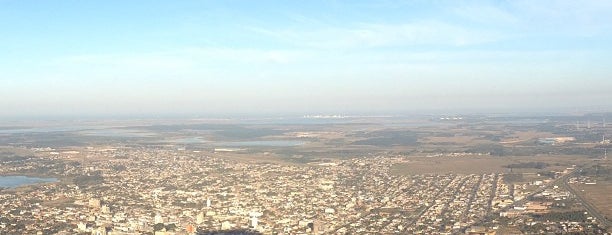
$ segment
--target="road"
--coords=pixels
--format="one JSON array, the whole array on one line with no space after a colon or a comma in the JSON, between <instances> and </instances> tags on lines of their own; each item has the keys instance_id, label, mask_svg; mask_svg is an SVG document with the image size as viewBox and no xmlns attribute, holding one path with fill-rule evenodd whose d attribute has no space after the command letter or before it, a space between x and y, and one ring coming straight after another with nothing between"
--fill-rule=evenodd
<instances>
[{"instance_id":1,"label":"road","mask_svg":"<svg viewBox=\"0 0 612 235\"><path fill-rule=\"evenodd\" d=\"M531 197L537 194L542 192L550 187L554 185L556 185L560 182L566 182L570 175L574 174L577 170L573 170L573 171L566 174L550 182L527 195L522 198L521 200L515 201L513 203L502 210L500 211L505 211L510 209L517 205L521 205Z\"/></svg>"},{"instance_id":2,"label":"road","mask_svg":"<svg viewBox=\"0 0 612 235\"><path fill-rule=\"evenodd\" d=\"M598 212L588 200L587 200L573 188L569 185L568 181L571 175L575 175L577 171L575 171L565 176L563 177L565 177L563 181L563 187L574 195L575 195L578 200L583 204L590 216L595 217L602 227L608 228L612 226L611 222L607 220L605 216Z\"/></svg>"},{"instance_id":3,"label":"road","mask_svg":"<svg viewBox=\"0 0 612 235\"><path fill-rule=\"evenodd\" d=\"M566 182L570 175L575 174L576 170L573 171L568 173L550 182L534 191L529 194L524 196L521 200L514 201L513 203L502 209L496 211L490 210L484 217L483 215L483 219L488 218L490 218L494 214L502 212L507 211L515 207L515 206L524 204L529 198L537 194L542 192L548 188L558 184L560 182ZM482 219L481 221L478 222L482 222Z\"/></svg>"},{"instance_id":4,"label":"road","mask_svg":"<svg viewBox=\"0 0 612 235\"><path fill-rule=\"evenodd\" d=\"M409 228L413 226L414 226L420 217L422 217L435 203L434 204L435 199L437 199L439 195L441 195L450 184L453 181L451 180L442 187L440 189L436 194L436 195L429 204L429 205L425 207L422 211L420 211L418 215L406 225L404 227L402 232L404 232ZM378 213L378 211L382 208L380 207L376 208L373 208L365 213L359 217L343 224L330 230L330 234L334 234L336 233L341 229L350 227L351 224L357 222L366 217L374 213ZM403 192L402 193L402 194L410 192L407 190Z\"/></svg>"}]
</instances>

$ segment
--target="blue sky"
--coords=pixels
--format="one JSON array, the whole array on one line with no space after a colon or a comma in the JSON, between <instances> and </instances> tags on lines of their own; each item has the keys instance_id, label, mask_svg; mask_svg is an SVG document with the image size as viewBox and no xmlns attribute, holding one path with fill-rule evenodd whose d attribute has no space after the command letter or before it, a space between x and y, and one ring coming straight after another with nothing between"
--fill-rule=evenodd
<instances>
[{"instance_id":1,"label":"blue sky","mask_svg":"<svg viewBox=\"0 0 612 235\"><path fill-rule=\"evenodd\" d=\"M54 1L0 0L0 117L100 115L104 116L191 115L353 113L484 112L579 111L610 111L612 104L612 1L283 1Z\"/></svg>"}]
</instances>

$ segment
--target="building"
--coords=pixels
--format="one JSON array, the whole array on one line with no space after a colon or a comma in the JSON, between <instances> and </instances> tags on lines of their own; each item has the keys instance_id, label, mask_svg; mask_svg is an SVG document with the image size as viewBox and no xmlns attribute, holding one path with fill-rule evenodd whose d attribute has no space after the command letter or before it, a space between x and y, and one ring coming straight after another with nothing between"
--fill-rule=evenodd
<instances>
[{"instance_id":1,"label":"building","mask_svg":"<svg viewBox=\"0 0 612 235\"><path fill-rule=\"evenodd\" d=\"M96 208L100 208L101 206L101 201L99 199L91 198L93 199L89 199L88 205L90 206L88 207Z\"/></svg>"},{"instance_id":2,"label":"building","mask_svg":"<svg viewBox=\"0 0 612 235\"><path fill-rule=\"evenodd\" d=\"M472 235L494 235L497 233L493 230L489 229L485 227L479 226L473 226L467 229L465 234Z\"/></svg>"},{"instance_id":3,"label":"building","mask_svg":"<svg viewBox=\"0 0 612 235\"><path fill-rule=\"evenodd\" d=\"M159 214L155 214L157 215L154 218L154 223L157 224L164 223L163 217Z\"/></svg>"}]
</instances>

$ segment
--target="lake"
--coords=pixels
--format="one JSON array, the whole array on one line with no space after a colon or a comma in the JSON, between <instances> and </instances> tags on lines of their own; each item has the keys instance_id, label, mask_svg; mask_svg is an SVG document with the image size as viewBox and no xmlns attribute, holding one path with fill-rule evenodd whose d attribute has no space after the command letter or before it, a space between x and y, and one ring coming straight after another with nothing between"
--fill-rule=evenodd
<instances>
[{"instance_id":1,"label":"lake","mask_svg":"<svg viewBox=\"0 0 612 235\"><path fill-rule=\"evenodd\" d=\"M107 137L125 137L129 138L146 137L150 137L157 136L157 134L155 133L140 130L128 129L109 128L105 129L97 129L81 131L80 133L84 135L92 136Z\"/></svg>"},{"instance_id":2,"label":"lake","mask_svg":"<svg viewBox=\"0 0 612 235\"><path fill-rule=\"evenodd\" d=\"M207 140L203 139L200 137L187 137L189 138L184 138L168 140L166 142L172 143L183 144L199 144L208 142Z\"/></svg>"},{"instance_id":3,"label":"lake","mask_svg":"<svg viewBox=\"0 0 612 235\"><path fill-rule=\"evenodd\" d=\"M42 183L56 182L59 181L55 178L39 178L35 177L19 176L0 176L0 187L7 188L14 188L25 185L29 185L33 184Z\"/></svg>"}]
</instances>

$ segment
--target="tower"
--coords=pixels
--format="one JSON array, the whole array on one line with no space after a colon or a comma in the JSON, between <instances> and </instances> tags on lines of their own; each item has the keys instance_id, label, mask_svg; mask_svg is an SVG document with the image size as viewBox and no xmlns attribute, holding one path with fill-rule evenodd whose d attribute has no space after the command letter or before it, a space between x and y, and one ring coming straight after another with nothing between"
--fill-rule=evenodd
<instances>
[{"instance_id":1,"label":"tower","mask_svg":"<svg viewBox=\"0 0 612 235\"><path fill-rule=\"evenodd\" d=\"M251 216L251 226L253 229L257 229L258 223L258 217L253 216L252 218Z\"/></svg>"},{"instance_id":2,"label":"tower","mask_svg":"<svg viewBox=\"0 0 612 235\"><path fill-rule=\"evenodd\" d=\"M251 223L251 227L256 230L258 226L258 217L262 216L262 213L260 212L253 211L249 213Z\"/></svg>"},{"instance_id":3,"label":"tower","mask_svg":"<svg viewBox=\"0 0 612 235\"><path fill-rule=\"evenodd\" d=\"M210 208L211 206L211 202L210 198L207 198L206 204L207 208Z\"/></svg>"}]
</instances>

